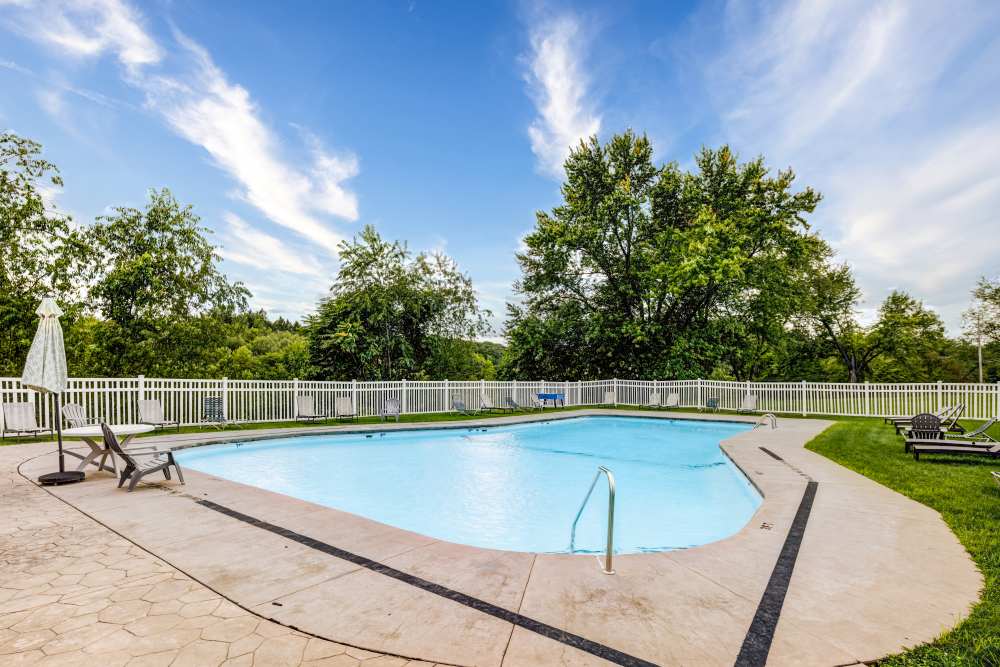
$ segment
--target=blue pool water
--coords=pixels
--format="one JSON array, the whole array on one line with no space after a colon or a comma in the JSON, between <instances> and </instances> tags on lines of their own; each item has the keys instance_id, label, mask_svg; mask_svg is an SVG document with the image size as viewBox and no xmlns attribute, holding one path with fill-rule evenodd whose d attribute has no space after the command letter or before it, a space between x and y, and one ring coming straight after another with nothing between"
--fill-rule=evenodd
<instances>
[{"instance_id":1,"label":"blue pool water","mask_svg":"<svg viewBox=\"0 0 1000 667\"><path fill-rule=\"evenodd\" d=\"M569 552L570 525L599 464L609 467L616 478L615 552L628 553L683 548L718 540L736 532L749 520L761 501L758 494L718 446L720 441L748 428L745 424L616 417L585 417L476 430L465 428L298 437L189 449L176 454L182 466L338 509L444 540L488 548L542 552ZM602 477L578 525L575 551L598 552L604 548L608 485Z\"/></svg>"}]
</instances>

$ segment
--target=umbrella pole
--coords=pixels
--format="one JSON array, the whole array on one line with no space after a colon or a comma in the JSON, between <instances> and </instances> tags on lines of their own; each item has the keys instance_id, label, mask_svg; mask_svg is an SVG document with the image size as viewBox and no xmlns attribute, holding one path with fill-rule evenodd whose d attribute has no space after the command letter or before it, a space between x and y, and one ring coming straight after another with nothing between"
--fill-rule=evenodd
<instances>
[{"instance_id":1,"label":"umbrella pole","mask_svg":"<svg viewBox=\"0 0 1000 667\"><path fill-rule=\"evenodd\" d=\"M59 459L59 472L64 474L65 470L62 435L61 428L61 394L57 393L55 397L56 405L56 413L54 417L56 425L58 443Z\"/></svg>"},{"instance_id":2,"label":"umbrella pole","mask_svg":"<svg viewBox=\"0 0 1000 667\"><path fill-rule=\"evenodd\" d=\"M61 394L55 394L56 408L56 413L54 417L56 424L56 429L58 441L59 465L59 471L41 475L38 479L39 483L46 485L52 485L67 484L81 481L86 477L83 471L65 471L65 464L62 438L61 423L62 416L61 409Z\"/></svg>"}]
</instances>

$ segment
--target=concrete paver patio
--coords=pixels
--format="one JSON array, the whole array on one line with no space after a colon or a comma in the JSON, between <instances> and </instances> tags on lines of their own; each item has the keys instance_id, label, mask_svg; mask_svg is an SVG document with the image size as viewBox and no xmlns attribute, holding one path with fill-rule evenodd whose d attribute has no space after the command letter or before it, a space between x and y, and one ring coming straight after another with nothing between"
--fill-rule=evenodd
<instances>
[{"instance_id":1,"label":"concrete paver patio","mask_svg":"<svg viewBox=\"0 0 1000 667\"><path fill-rule=\"evenodd\" d=\"M618 556L615 576L602 575L592 557L494 551L447 543L342 512L193 471L184 471L188 484L143 484L130 495L116 488L109 473L88 472L87 482L52 490L65 504L27 480L54 467L51 443L0 448L6 511L0 538L0 654L30 663L72 653L79 660L103 651L109 664L166 664L196 653L201 665L237 658L248 664L292 664L321 658L331 664L404 664L406 659L369 653L351 646L423 660L462 665L608 664L600 658L507 621L223 514L195 501L210 501L628 654L658 664L734 664L810 478L820 484L769 654L769 664L855 664L929 640L959 621L978 598L982 577L937 513L802 448L828 421L781 419L779 429L745 432L724 442L723 449L762 492L765 500L749 524L731 538L688 550ZM143 441L168 445L274 436L275 431L164 436ZM524 418L494 418L461 423L462 428ZM545 419L603 412L595 410L543 415ZM128 662L160 653L162 662ZM388 430L395 424L343 428Z\"/></svg>"}]
</instances>

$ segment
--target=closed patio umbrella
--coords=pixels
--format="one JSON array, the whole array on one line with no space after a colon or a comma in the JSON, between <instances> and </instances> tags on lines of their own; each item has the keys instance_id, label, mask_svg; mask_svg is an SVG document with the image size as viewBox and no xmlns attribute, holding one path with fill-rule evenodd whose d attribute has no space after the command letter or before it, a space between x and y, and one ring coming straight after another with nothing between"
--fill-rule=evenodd
<instances>
[{"instance_id":1,"label":"closed patio umbrella","mask_svg":"<svg viewBox=\"0 0 1000 667\"><path fill-rule=\"evenodd\" d=\"M67 382L67 370L62 330L58 319L63 313L52 297L44 297L36 311L40 318L39 326L28 354L21 380L22 386L36 391L54 394L56 401L56 412L54 416L58 437L59 459L59 472L49 473L38 477L41 484L63 484L79 481L84 478L84 473L79 471L66 471L62 444L61 421L61 394L65 389Z\"/></svg>"}]
</instances>

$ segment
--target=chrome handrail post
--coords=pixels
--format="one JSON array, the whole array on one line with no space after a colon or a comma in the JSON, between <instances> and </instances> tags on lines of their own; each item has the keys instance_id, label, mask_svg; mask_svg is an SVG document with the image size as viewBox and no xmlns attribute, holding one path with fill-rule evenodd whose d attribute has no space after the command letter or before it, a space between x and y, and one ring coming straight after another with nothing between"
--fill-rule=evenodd
<instances>
[{"instance_id":1,"label":"chrome handrail post","mask_svg":"<svg viewBox=\"0 0 1000 667\"><path fill-rule=\"evenodd\" d=\"M605 574L615 574L612 567L613 555L613 537L615 490L615 481L612 471L604 466L599 466L584 498L579 507L571 527L570 552L575 551L575 532L578 521L586 505L601 474L607 475L609 489L609 498L605 563L602 569Z\"/></svg>"}]
</instances>

